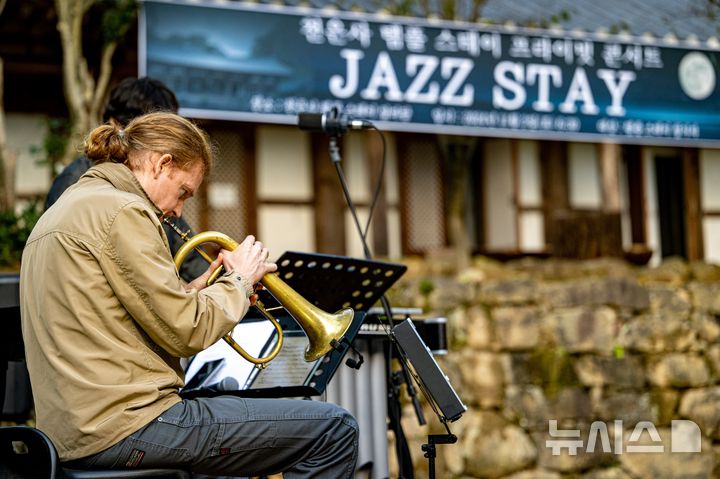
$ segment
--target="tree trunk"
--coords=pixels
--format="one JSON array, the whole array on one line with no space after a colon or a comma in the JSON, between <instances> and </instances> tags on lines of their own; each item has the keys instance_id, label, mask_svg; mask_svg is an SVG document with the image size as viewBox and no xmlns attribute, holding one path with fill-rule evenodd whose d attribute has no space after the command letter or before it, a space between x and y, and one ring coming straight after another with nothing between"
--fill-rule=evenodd
<instances>
[{"instance_id":1,"label":"tree trunk","mask_svg":"<svg viewBox=\"0 0 720 479\"><path fill-rule=\"evenodd\" d=\"M7 141L3 93L4 91L4 84L3 61L0 57L0 211L14 208L14 187L15 157L9 150L7 146ZM3 9L0 4L0 11Z\"/></svg>"},{"instance_id":2,"label":"tree trunk","mask_svg":"<svg viewBox=\"0 0 720 479\"><path fill-rule=\"evenodd\" d=\"M63 54L63 76L64 90L72 124L70 136L65 153L62 159L63 164L67 164L75 157L78 145L89 130L100 122L102 105L108 89L112 68L111 59L117 47L117 41L107 42L103 47L97 83L88 68L87 62L82 53L82 19L92 4L93 0L54 0L58 18L57 28L60 35Z\"/></svg>"},{"instance_id":3,"label":"tree trunk","mask_svg":"<svg viewBox=\"0 0 720 479\"><path fill-rule=\"evenodd\" d=\"M465 223L466 209L466 199L468 191L468 178L470 174L470 164L477 140L473 138L462 139L458 137L440 137L440 143L446 165L448 187L448 228L450 245L454 251L457 270L461 271L469 267L472 254L468 231Z\"/></svg>"},{"instance_id":4,"label":"tree trunk","mask_svg":"<svg viewBox=\"0 0 720 479\"><path fill-rule=\"evenodd\" d=\"M14 182L15 158L9 151L7 147L7 140L4 105L4 68L3 59L0 57L0 211L10 209L14 207ZM0 0L0 17L6 4L6 0Z\"/></svg>"}]
</instances>

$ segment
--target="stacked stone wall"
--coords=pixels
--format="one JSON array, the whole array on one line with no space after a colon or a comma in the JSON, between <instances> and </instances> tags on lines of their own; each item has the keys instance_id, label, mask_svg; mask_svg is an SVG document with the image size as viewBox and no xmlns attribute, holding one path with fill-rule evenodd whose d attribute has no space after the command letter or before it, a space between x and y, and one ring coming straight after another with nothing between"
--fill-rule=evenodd
<instances>
[{"instance_id":1,"label":"stacked stone wall","mask_svg":"<svg viewBox=\"0 0 720 479\"><path fill-rule=\"evenodd\" d=\"M389 295L393 306L422 307L428 317L447 317L450 352L437 360L469 410L449 428L458 438L457 444L437 446L436 477L455 478L561 479L700 478L720 477L720 267L672 259L655 268L638 268L618 260L585 261L525 260L501 264L477 257L470 269L457 273L441 257L428 260L406 260L410 270ZM418 477L427 477L428 462L420 450L428 435L445 432L435 413L425 404L429 425L419 426L412 406L406 402L403 422Z\"/></svg>"}]
</instances>

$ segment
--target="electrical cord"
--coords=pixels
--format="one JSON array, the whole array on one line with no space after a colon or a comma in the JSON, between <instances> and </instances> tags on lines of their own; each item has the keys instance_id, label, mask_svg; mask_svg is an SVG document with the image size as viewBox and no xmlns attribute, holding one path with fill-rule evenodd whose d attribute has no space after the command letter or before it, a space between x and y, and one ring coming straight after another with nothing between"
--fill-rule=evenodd
<instances>
[{"instance_id":1,"label":"electrical cord","mask_svg":"<svg viewBox=\"0 0 720 479\"><path fill-rule=\"evenodd\" d=\"M366 239L376 206L379 199L385 173L387 156L387 149L386 138L382 131L377 129L374 125L370 128L378 133L382 141L382 156L379 174L378 175L378 179L372 199L366 224L364 231L360 234Z\"/></svg>"}]
</instances>

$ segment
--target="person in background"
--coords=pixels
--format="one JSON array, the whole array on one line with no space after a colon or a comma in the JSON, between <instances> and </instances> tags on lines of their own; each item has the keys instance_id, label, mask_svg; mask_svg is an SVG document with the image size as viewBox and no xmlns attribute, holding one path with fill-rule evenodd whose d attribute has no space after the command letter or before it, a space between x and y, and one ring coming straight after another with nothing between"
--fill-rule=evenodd
<instances>
[{"instance_id":1,"label":"person in background","mask_svg":"<svg viewBox=\"0 0 720 479\"><path fill-rule=\"evenodd\" d=\"M251 399L228 395L182 399L178 393L185 379L178 358L191 356L213 344L233 328L256 300L255 289L262 276L277 270L264 244L248 235L234 251L223 250L203 274L187 284L180 278L164 239L161 219L180 216L185 202L194 195L211 166L212 154L206 135L190 121L172 113L158 112L137 117L122 128L112 123L95 128L85 140L85 154L94 164L39 220L26 243L21 264L20 295L22 329L39 428L53 440L62 461L73 468L185 468L195 473L220 476L260 476L282 472L284 478L348 479L354 476L358 447L358 426L353 416L337 405L318 401L278 399ZM208 276L221 264L227 272L208 287Z\"/></svg>"},{"instance_id":2,"label":"person in background","mask_svg":"<svg viewBox=\"0 0 720 479\"><path fill-rule=\"evenodd\" d=\"M103 112L102 120L105 124L111 122L119 126L125 125L135 117L154 111L165 111L177 113L179 104L175 94L162 82L154 78L144 77L142 78L125 78L111 91ZM81 155L64 168L54 180L46 197L45 210L49 209L68 188L76 183L81 176L93 165L91 161L86 155ZM180 268L180 274L188 282L201 275L207 267L207 263L197 252L192 252ZM174 255L184 242L179 235L170 225L163 223L171 251ZM180 231L191 234L191 228L182 217L174 218L175 224Z\"/></svg>"}]
</instances>

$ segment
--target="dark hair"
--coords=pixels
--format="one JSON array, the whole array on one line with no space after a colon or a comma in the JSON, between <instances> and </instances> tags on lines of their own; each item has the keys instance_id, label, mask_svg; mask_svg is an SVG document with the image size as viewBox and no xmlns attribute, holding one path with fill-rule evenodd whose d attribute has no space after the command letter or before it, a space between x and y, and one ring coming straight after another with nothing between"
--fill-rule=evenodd
<instances>
[{"instance_id":1,"label":"dark hair","mask_svg":"<svg viewBox=\"0 0 720 479\"><path fill-rule=\"evenodd\" d=\"M112 162L126 164L132 171L143 167L137 155L131 153L149 151L172 154L174 164L182 170L187 170L198 162L202 162L205 174L209 171L212 163L213 150L206 133L190 121L173 113L165 112L154 112L134 118L123 129L114 123L104 124L94 129L85 140L85 155L95 163Z\"/></svg>"},{"instance_id":2,"label":"dark hair","mask_svg":"<svg viewBox=\"0 0 720 479\"><path fill-rule=\"evenodd\" d=\"M121 125L125 125L135 117L154 111L168 111L176 114L179 108L179 103L174 93L161 81L147 77L141 78L127 78L121 81L111 92L103 114L103 122L108 122L111 118Z\"/></svg>"}]
</instances>

